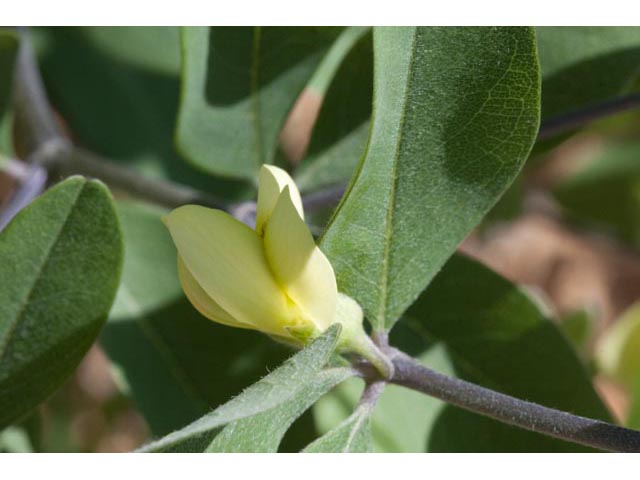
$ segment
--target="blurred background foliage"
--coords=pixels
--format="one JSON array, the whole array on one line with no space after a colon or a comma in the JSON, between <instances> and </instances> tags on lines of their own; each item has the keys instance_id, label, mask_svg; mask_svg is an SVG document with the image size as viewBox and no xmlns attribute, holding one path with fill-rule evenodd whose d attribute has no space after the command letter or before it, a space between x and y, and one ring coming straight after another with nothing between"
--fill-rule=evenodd
<instances>
[{"instance_id":1,"label":"blurred background foliage","mask_svg":"<svg viewBox=\"0 0 640 480\"><path fill-rule=\"evenodd\" d=\"M373 84L372 32L367 28L252 28L85 27L81 28L34 28L31 32L44 83L62 130L78 145L147 176L188 185L230 202L253 198L252 177L259 165L268 160L292 170L301 190L306 193L345 183L351 176L367 143ZM538 344L570 341L604 402L589 390L581 396L582 408L596 417L612 416L628 426L640 428L640 295L640 113L630 111L539 141L520 176L479 228L459 248L527 291L518 293L484 268L453 263L432 287L443 292L421 299L395 334L396 340L441 369L545 402L548 386L510 385L505 379L514 373L494 361L451 354L464 348L442 318L424 328L411 314L417 308L422 316L447 310L436 303L451 300L447 272L470 269L477 277L458 291L496 297L496 310L487 309L502 335L518 337L521 325L501 316L500 300L528 310L533 303L544 315L531 311L527 328L535 329ZM202 318L184 298L175 271L175 250L159 218L166 210L135 200L115 189L125 244L123 275L116 300L100 338L64 387L23 421L0 432L0 449L11 451L131 451L150 437L167 434L219 405L278 365L290 352L258 334L223 327ZM542 124L640 89L640 28L547 27L536 30L542 76ZM478 430L505 441L499 448L555 450L559 442L540 444L528 434L515 436L452 408L441 414L442 404L392 386L384 396L373 426L376 448L394 451L479 449L473 438L464 445L451 438L462 423L479 422ZM346 417L360 387L348 383L298 420L286 436L281 450L296 450ZM24 156L24 147L12 130L11 83L19 40L10 29L0 32L0 152L3 157ZM541 363L521 361L538 378L542 369L562 369L576 360L563 354L545 356L544 349L538 353ZM0 206L7 203L16 184L8 173L0 173ZM518 344L495 340L495 358L509 359ZM310 215L316 231L320 231L331 209ZM424 422L413 422L401 414L407 410L423 413ZM538 317L552 318L560 328L549 331ZM469 314L461 305L449 322ZM583 387L557 384L553 388L577 391ZM486 307L486 297L479 299L475 313ZM561 407L569 410L576 405L567 397ZM468 368L476 362L484 371Z\"/></svg>"}]
</instances>

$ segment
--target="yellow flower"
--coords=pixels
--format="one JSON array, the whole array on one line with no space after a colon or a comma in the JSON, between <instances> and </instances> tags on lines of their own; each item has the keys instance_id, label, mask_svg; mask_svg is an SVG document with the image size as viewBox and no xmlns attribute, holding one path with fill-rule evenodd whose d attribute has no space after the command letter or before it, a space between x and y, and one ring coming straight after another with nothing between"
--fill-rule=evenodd
<instances>
[{"instance_id":1,"label":"yellow flower","mask_svg":"<svg viewBox=\"0 0 640 480\"><path fill-rule=\"evenodd\" d=\"M225 325L260 330L279 339L296 343L306 343L304 339L317 335L333 323L338 295L334 273L329 261L316 245L310 232L304 221L300 195L293 181L285 171L273 166L263 166L260 172L257 208L256 230L251 229L225 212L192 205L179 207L164 218L178 249L178 271L183 288L191 303L207 318Z\"/></svg>"},{"instance_id":2,"label":"yellow flower","mask_svg":"<svg viewBox=\"0 0 640 480\"><path fill-rule=\"evenodd\" d=\"M184 292L195 308L207 318L225 325L262 331L280 341L302 347L337 321L343 325L339 346L342 352L358 352L388 371L388 362L380 360L380 353L363 330L362 323L363 318L360 306L348 296L338 293L334 271L329 261L316 244L305 222L300 194L294 182L285 171L277 167L264 165L260 171L255 231L225 212L194 205L178 207L163 219L171 234L178 251L178 272Z\"/></svg>"}]
</instances>

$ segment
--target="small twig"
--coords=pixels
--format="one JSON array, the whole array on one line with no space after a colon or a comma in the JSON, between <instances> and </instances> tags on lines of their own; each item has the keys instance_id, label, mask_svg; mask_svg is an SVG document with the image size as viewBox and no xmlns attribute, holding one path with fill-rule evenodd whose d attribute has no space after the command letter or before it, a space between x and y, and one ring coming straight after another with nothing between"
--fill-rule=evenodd
<instances>
[{"instance_id":1,"label":"small twig","mask_svg":"<svg viewBox=\"0 0 640 480\"><path fill-rule=\"evenodd\" d=\"M0 170L4 174L21 183L25 181L30 177L31 165L12 157L7 157L1 154L0 155Z\"/></svg>"},{"instance_id":2,"label":"small twig","mask_svg":"<svg viewBox=\"0 0 640 480\"><path fill-rule=\"evenodd\" d=\"M538 140L545 140L558 135L580 127L613 114L621 113L626 111L640 107L640 93L633 93L627 95L614 98L601 103L589 106L564 114L543 121L539 130L538 136Z\"/></svg>"},{"instance_id":3,"label":"small twig","mask_svg":"<svg viewBox=\"0 0 640 480\"><path fill-rule=\"evenodd\" d=\"M190 204L197 204L221 209L225 207L223 201L215 197L188 186L165 181L141 175L106 159L80 148L71 148L67 155L58 157L56 164L56 171L64 176L79 174L104 180L115 189L121 190L139 198L170 208L174 208L181 205Z\"/></svg>"},{"instance_id":4,"label":"small twig","mask_svg":"<svg viewBox=\"0 0 640 480\"><path fill-rule=\"evenodd\" d=\"M463 380L438 373L422 365L404 353L393 349L390 350L395 368L395 373L390 383L398 384L429 395L461 408L495 419L504 423L567 441L603 450L619 452L640 452L640 432L618 426L602 421L582 417L515 398L474 384Z\"/></svg>"},{"instance_id":5,"label":"small twig","mask_svg":"<svg viewBox=\"0 0 640 480\"><path fill-rule=\"evenodd\" d=\"M14 86L15 110L15 127L23 147L30 156L50 140L65 138L56 120L48 101L46 93L38 67L29 32L27 28L18 28L20 43L16 65Z\"/></svg>"},{"instance_id":6,"label":"small twig","mask_svg":"<svg viewBox=\"0 0 640 480\"><path fill-rule=\"evenodd\" d=\"M226 209L247 223L251 223L255 214L255 202L244 202L227 206L219 198L182 184L148 177L100 156L73 146L60 129L48 100L37 64L27 29L20 29L21 45L17 63L15 89L16 130L27 153L27 159L29 163L42 165L49 171L62 176L80 174L101 179L111 186L148 201L170 208L191 203L222 209ZM312 212L338 201L345 189L342 185L308 195L304 200L307 211Z\"/></svg>"},{"instance_id":7,"label":"small twig","mask_svg":"<svg viewBox=\"0 0 640 480\"><path fill-rule=\"evenodd\" d=\"M127 192L142 199L170 208L191 203L227 210L238 215L241 220L250 224L255 214L255 202L246 202L225 206L223 201L216 197L186 185L148 177L100 156L73 146L60 129L48 100L37 64L27 28L20 28L21 45L17 63L15 87L15 117L16 131L27 154L27 163L43 165L48 171L64 176L75 174L80 174L101 179L113 187ZM344 191L344 186L333 186L305 197L305 207L309 213L337 202Z\"/></svg>"},{"instance_id":8,"label":"small twig","mask_svg":"<svg viewBox=\"0 0 640 480\"><path fill-rule=\"evenodd\" d=\"M28 153L32 157L49 148L51 140L57 138L59 132L50 111L42 106L47 106L41 79L37 73L37 68L33 55L32 47L24 29L18 29L20 37L20 45L16 65L15 82L15 93L16 103L22 102L24 108L20 109L16 108L15 117L16 130L21 133L24 145ZM6 206L0 213L0 231L4 228L19 211L27 205L43 191L47 182L48 172L34 161L28 166L19 167L16 162L10 161L7 171L18 180L19 185L10 198Z\"/></svg>"},{"instance_id":9,"label":"small twig","mask_svg":"<svg viewBox=\"0 0 640 480\"><path fill-rule=\"evenodd\" d=\"M188 186L151 178L140 174L107 159L73 146L60 129L48 100L41 76L38 69L27 29L19 29L21 44L17 63L15 89L16 130L23 146L26 150L28 163L42 165L48 170L63 176L79 174L102 179L114 188L123 190L135 196L170 208L189 203L194 203L217 208L223 208L223 202L215 197Z\"/></svg>"},{"instance_id":10,"label":"small twig","mask_svg":"<svg viewBox=\"0 0 640 480\"><path fill-rule=\"evenodd\" d=\"M360 398L357 408L365 409L368 411L372 411L374 408L377 401L384 390L386 382L378 380L366 384L363 392Z\"/></svg>"},{"instance_id":11,"label":"small twig","mask_svg":"<svg viewBox=\"0 0 640 480\"><path fill-rule=\"evenodd\" d=\"M12 194L11 199L5 208L0 211L0 230L1 232L4 228L19 211L27 205L44 190L47 180L47 173L45 169L37 165L26 165L20 162L10 161L7 170L11 172L14 176L19 179L20 184L16 191Z\"/></svg>"}]
</instances>

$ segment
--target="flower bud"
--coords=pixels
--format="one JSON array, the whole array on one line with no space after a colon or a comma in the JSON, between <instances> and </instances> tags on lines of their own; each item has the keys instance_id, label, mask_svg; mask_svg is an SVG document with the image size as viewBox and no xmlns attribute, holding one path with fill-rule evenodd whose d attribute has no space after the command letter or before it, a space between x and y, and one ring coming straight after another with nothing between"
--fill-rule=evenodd
<instances>
[{"instance_id":1,"label":"flower bud","mask_svg":"<svg viewBox=\"0 0 640 480\"><path fill-rule=\"evenodd\" d=\"M336 321L343 325L339 344L340 351L354 351L367 356L365 345L372 343L362 328L362 311L355 301L344 295L338 294L335 275L331 264L316 244L304 221L301 197L295 183L285 171L276 167L264 165L260 172L255 231L225 212L194 205L180 206L163 219L170 232L178 251L178 274L187 298L202 315L224 325L261 331L279 341L297 346L303 346L323 332Z\"/></svg>"}]
</instances>

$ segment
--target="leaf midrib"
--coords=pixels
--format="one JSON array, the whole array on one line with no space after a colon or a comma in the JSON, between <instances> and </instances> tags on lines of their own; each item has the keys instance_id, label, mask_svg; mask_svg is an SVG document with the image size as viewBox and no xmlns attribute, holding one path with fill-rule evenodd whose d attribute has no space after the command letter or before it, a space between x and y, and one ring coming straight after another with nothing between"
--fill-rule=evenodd
<instances>
[{"instance_id":1,"label":"leaf midrib","mask_svg":"<svg viewBox=\"0 0 640 480\"><path fill-rule=\"evenodd\" d=\"M11 338L15 335L21 320L34 293L38 284L42 278L42 274L48 265L51 258L51 254L55 247L59 241L62 234L77 205L79 198L87 185L86 181L78 190L61 224L52 241L47 248L45 253L44 260L38 268L33 282L22 301L13 321L10 321L10 325L4 338L0 339L0 362L4 360Z\"/></svg>"},{"instance_id":2,"label":"leaf midrib","mask_svg":"<svg viewBox=\"0 0 640 480\"><path fill-rule=\"evenodd\" d=\"M351 453L351 446L363 422L367 420L371 413L371 409L364 406L360 406L354 413L356 417L353 424L344 447L342 450L342 453Z\"/></svg>"},{"instance_id":3,"label":"leaf midrib","mask_svg":"<svg viewBox=\"0 0 640 480\"><path fill-rule=\"evenodd\" d=\"M372 134L377 117L376 83L374 80L373 104L368 137L364 152L348 186L333 214L327 224L317 243L322 244L326 233L331 230L332 225L339 217L340 212L358 183L370 151ZM375 326L373 320L369 319L375 330L386 330L385 316L387 311L388 295L387 289L388 283L388 260L390 245L391 232L389 228L385 228L385 242L381 275L383 288L381 298L378 302L378 311L375 318ZM387 227L393 220L393 210L395 206L395 193L397 182L398 151L403 135L402 130L406 117L406 111L407 99L405 94L402 109L399 127L399 136L396 146L393 162L393 182L391 188L391 201L387 208L386 223ZM408 74L414 62L415 56L415 46L417 39L417 29L414 28L410 57L407 70ZM405 85L405 91L407 91L411 76L407 74Z\"/></svg>"},{"instance_id":4,"label":"leaf midrib","mask_svg":"<svg viewBox=\"0 0 640 480\"><path fill-rule=\"evenodd\" d=\"M398 134L393 157L392 175L393 179L391 186L387 208L385 224L385 239L382 262L382 267L379 281L381 296L378 303L377 322L376 329L386 330L386 315L388 310L389 260L393 230L393 215L395 208L398 177L397 172L399 160L400 148L403 140L408 98L407 94L411 77L412 68L415 58L415 49L417 37L417 29L414 28L410 57L408 64L407 73L402 97L403 101L398 129Z\"/></svg>"},{"instance_id":5,"label":"leaf midrib","mask_svg":"<svg viewBox=\"0 0 640 480\"><path fill-rule=\"evenodd\" d=\"M142 448L143 451L151 447L150 451L163 450L176 446L190 438L205 434L211 431L241 420L262 414L277 408L293 398L314 380L321 376L330 376L336 372L342 371L346 372L351 370L345 367L329 367L331 368L320 369L315 376L310 377L306 382L299 384L276 402L272 405L252 411L227 418L218 418L220 415L212 420L208 419L209 423L206 422L202 425L204 418L213 415L237 397L234 397L227 402L206 415L196 420L190 424L155 441ZM243 390L238 396L242 395L246 390L266 379L262 379Z\"/></svg>"}]
</instances>

